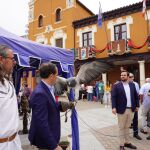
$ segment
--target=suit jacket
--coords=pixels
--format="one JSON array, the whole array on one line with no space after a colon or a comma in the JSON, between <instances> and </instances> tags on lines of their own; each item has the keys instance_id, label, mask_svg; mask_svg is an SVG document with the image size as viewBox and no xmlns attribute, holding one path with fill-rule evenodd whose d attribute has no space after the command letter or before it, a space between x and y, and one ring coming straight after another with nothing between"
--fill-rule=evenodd
<instances>
[{"instance_id":1,"label":"suit jacket","mask_svg":"<svg viewBox=\"0 0 150 150\"><path fill-rule=\"evenodd\" d=\"M36 146L39 148L43 149L54 150L57 146L59 142L60 138L60 117L59 104L56 103L51 93L46 85L41 81L33 92L29 101L29 104L32 109L32 117L31 124L29 132L29 140L31 144Z\"/></svg>"},{"instance_id":2,"label":"suit jacket","mask_svg":"<svg viewBox=\"0 0 150 150\"><path fill-rule=\"evenodd\" d=\"M122 114L125 112L127 105L127 100L125 92L123 85L124 84L120 81L119 83L115 84L114 85L112 89L112 94L111 92L112 100L112 108L116 108L117 113ZM136 91L136 89L134 83L129 82L130 91L131 95L131 103L132 111L135 111L136 107L139 107L139 100L138 95Z\"/></svg>"}]
</instances>

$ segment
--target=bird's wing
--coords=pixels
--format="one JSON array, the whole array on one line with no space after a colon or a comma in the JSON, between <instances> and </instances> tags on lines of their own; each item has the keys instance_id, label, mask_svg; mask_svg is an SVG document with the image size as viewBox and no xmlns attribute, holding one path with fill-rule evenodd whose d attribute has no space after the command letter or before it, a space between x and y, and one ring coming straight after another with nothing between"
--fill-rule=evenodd
<instances>
[{"instance_id":1,"label":"bird's wing","mask_svg":"<svg viewBox=\"0 0 150 150\"><path fill-rule=\"evenodd\" d=\"M111 67L109 64L102 62L96 61L92 61L94 62L90 62L83 64L85 65L82 65L76 77L77 82L81 84L83 83L86 84L90 83L91 81L99 77L101 73L105 73L109 71Z\"/></svg>"},{"instance_id":2,"label":"bird's wing","mask_svg":"<svg viewBox=\"0 0 150 150\"><path fill-rule=\"evenodd\" d=\"M56 82L54 86L54 91L55 95L59 96L63 94L64 94L65 91L67 91L67 80L65 78L57 76Z\"/></svg>"}]
</instances>

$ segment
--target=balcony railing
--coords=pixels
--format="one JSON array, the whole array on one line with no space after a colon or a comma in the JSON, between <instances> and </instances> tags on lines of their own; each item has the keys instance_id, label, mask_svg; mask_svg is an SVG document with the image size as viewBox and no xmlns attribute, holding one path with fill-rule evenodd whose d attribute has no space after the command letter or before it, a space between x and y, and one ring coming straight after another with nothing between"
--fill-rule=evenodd
<instances>
[{"instance_id":1,"label":"balcony railing","mask_svg":"<svg viewBox=\"0 0 150 150\"><path fill-rule=\"evenodd\" d=\"M121 40L119 40L110 42L109 50L108 51L108 55L112 56L113 55L121 55L129 53L131 53L131 48L128 46L127 41L128 40L123 39Z\"/></svg>"}]
</instances>

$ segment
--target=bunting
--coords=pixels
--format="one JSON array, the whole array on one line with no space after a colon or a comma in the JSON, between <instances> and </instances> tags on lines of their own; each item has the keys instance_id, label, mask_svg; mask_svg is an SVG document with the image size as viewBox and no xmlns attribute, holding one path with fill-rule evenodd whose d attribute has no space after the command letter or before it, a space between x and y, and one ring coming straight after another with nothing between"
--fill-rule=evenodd
<instances>
[{"instance_id":1,"label":"bunting","mask_svg":"<svg viewBox=\"0 0 150 150\"><path fill-rule=\"evenodd\" d=\"M130 39L127 40L127 46L132 49L140 49L147 45L147 44L150 45L150 37L149 35L143 44L139 46L135 45L133 41ZM97 49L94 47L90 47L90 52L95 53L101 53L105 51L106 50L111 51L111 44L109 43L107 44L106 45L103 49Z\"/></svg>"}]
</instances>

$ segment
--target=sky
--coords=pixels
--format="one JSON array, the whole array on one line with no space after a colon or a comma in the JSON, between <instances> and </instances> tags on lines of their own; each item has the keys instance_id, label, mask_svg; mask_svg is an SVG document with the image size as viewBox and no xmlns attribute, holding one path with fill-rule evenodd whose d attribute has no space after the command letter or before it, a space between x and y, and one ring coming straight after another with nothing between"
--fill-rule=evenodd
<instances>
[{"instance_id":1,"label":"sky","mask_svg":"<svg viewBox=\"0 0 150 150\"><path fill-rule=\"evenodd\" d=\"M28 21L28 2L31 0L0 0L0 27L1 27L17 35L25 35L26 33ZM98 13L99 7L99 2L101 3L101 7L103 12L104 12L115 9L121 7L125 6L138 2L143 1L141 0L80 0L82 3L96 14ZM44 3L44 0L43 1Z\"/></svg>"}]
</instances>

